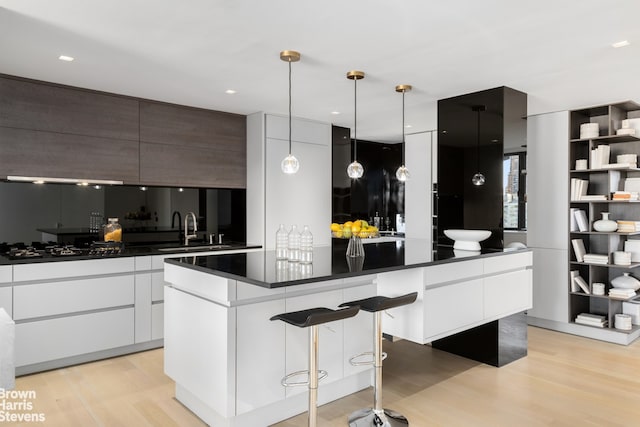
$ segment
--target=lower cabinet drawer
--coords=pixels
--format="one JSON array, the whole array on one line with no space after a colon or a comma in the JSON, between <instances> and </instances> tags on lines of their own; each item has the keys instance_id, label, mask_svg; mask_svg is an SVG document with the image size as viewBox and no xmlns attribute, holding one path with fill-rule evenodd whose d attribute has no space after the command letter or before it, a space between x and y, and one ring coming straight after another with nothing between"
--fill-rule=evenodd
<instances>
[{"instance_id":1,"label":"lower cabinet drawer","mask_svg":"<svg viewBox=\"0 0 640 427\"><path fill-rule=\"evenodd\" d=\"M4 308L4 309L10 317L13 317L13 310L12 305L13 307L12 300L13 300L12 293L12 287L0 287L0 308Z\"/></svg>"},{"instance_id":2,"label":"lower cabinet drawer","mask_svg":"<svg viewBox=\"0 0 640 427\"><path fill-rule=\"evenodd\" d=\"M425 290L423 299L424 309L424 326L425 342L429 342L436 338L441 338L450 332L454 332L466 326L483 321L483 279L478 279Z\"/></svg>"},{"instance_id":3,"label":"lower cabinet drawer","mask_svg":"<svg viewBox=\"0 0 640 427\"><path fill-rule=\"evenodd\" d=\"M134 304L134 274L121 276L92 278L14 286L14 319L18 320L100 309Z\"/></svg>"},{"instance_id":4,"label":"lower cabinet drawer","mask_svg":"<svg viewBox=\"0 0 640 427\"><path fill-rule=\"evenodd\" d=\"M164 338L164 303L152 304L151 339L153 340L160 339Z\"/></svg>"},{"instance_id":5,"label":"lower cabinet drawer","mask_svg":"<svg viewBox=\"0 0 640 427\"><path fill-rule=\"evenodd\" d=\"M521 270L518 271L486 278L485 283L484 308L484 316L487 318L494 318L503 316L530 309L532 306L532 270Z\"/></svg>"},{"instance_id":6,"label":"lower cabinet drawer","mask_svg":"<svg viewBox=\"0 0 640 427\"><path fill-rule=\"evenodd\" d=\"M16 366L22 366L54 360L134 344L134 307L122 309L30 322L16 324L15 352Z\"/></svg>"}]
</instances>

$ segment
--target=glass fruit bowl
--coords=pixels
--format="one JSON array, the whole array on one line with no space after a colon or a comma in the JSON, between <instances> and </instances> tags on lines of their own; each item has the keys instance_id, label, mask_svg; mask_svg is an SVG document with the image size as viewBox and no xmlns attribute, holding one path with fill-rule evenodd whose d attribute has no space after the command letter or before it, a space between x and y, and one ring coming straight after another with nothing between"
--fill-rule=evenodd
<instances>
[{"instance_id":1,"label":"glass fruit bowl","mask_svg":"<svg viewBox=\"0 0 640 427\"><path fill-rule=\"evenodd\" d=\"M348 239L352 237L369 238L379 237L379 231L377 227L369 225L366 220L356 220L354 221L348 221L342 224L336 223L331 223L331 233L334 238Z\"/></svg>"}]
</instances>

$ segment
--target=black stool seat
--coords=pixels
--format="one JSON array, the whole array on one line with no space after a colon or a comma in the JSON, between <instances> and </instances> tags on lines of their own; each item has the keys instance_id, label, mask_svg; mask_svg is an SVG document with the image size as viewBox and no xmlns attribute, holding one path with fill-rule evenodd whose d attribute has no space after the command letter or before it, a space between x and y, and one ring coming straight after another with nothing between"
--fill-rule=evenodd
<instances>
[{"instance_id":1,"label":"black stool seat","mask_svg":"<svg viewBox=\"0 0 640 427\"><path fill-rule=\"evenodd\" d=\"M358 313L359 308L356 304L352 304L347 308L339 310L334 310L323 307L314 308L292 312L278 314L270 318L270 320L281 320L294 326L300 327L302 328L321 324L353 317Z\"/></svg>"},{"instance_id":2,"label":"black stool seat","mask_svg":"<svg viewBox=\"0 0 640 427\"><path fill-rule=\"evenodd\" d=\"M413 292L408 294L396 297L376 296L354 301L346 302L339 305L339 307L345 307L358 306L363 310L369 312L377 312L413 303L417 297L417 292Z\"/></svg>"}]
</instances>

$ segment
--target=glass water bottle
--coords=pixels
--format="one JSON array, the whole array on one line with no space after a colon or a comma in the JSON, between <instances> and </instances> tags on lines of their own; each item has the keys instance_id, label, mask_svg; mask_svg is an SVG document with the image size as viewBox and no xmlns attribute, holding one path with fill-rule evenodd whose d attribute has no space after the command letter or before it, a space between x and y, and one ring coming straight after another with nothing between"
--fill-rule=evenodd
<instances>
[{"instance_id":1,"label":"glass water bottle","mask_svg":"<svg viewBox=\"0 0 640 427\"><path fill-rule=\"evenodd\" d=\"M300 243L301 237L300 233L297 229L297 225L293 225L288 235L288 261L293 262L300 262Z\"/></svg>"},{"instance_id":2,"label":"glass water bottle","mask_svg":"<svg viewBox=\"0 0 640 427\"><path fill-rule=\"evenodd\" d=\"M313 259L313 237L310 231L309 226L305 225L302 232L300 242L300 262L304 264L308 264L312 263Z\"/></svg>"},{"instance_id":3,"label":"glass water bottle","mask_svg":"<svg viewBox=\"0 0 640 427\"><path fill-rule=\"evenodd\" d=\"M288 233L285 228L284 224L280 224L278 229L276 233L276 246L275 244L276 252L276 260L286 260L288 257L288 250L287 252L288 244Z\"/></svg>"}]
</instances>

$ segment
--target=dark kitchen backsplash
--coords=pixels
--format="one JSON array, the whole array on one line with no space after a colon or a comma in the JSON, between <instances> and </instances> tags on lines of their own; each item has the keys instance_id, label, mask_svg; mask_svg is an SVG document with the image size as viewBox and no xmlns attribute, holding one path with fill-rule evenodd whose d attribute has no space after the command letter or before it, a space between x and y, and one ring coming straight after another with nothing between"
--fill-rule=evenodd
<instances>
[{"instance_id":1,"label":"dark kitchen backsplash","mask_svg":"<svg viewBox=\"0 0 640 427\"><path fill-rule=\"evenodd\" d=\"M58 243L76 244L96 238L89 231L91 213L99 213L105 223L108 218L117 217L124 230L123 239L125 243L178 242L178 214L171 225L174 213L179 211L182 225L188 212L194 212L198 220L198 234L204 237L211 233L224 234L224 241L246 242L246 191L242 189L223 189L117 186L79 186L71 184L40 184L9 182L0 182L0 242L10 243L23 242L28 243L54 240L58 235Z\"/></svg>"}]
</instances>

